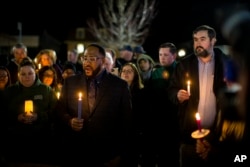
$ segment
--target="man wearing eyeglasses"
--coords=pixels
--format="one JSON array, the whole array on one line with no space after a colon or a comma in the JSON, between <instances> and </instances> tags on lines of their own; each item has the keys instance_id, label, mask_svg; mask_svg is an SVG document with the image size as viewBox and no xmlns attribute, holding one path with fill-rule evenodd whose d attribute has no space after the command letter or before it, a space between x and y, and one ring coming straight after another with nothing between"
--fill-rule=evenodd
<instances>
[{"instance_id":1,"label":"man wearing eyeglasses","mask_svg":"<svg viewBox=\"0 0 250 167\"><path fill-rule=\"evenodd\" d=\"M62 88L62 92L56 109L58 113L59 129L61 133L63 141L63 147L61 152L64 156L62 159L66 161L61 163L62 166L80 166L97 167L107 166L116 167L121 166L122 158L125 153L124 150L128 148L126 143L130 143L128 139L131 125L131 105L129 91L127 83L118 77L107 72L104 65L105 61L105 51L103 47L96 43L88 45L81 59L84 71L82 75L76 75L66 79ZM94 94L90 88L93 82ZM81 93L82 97L79 97L79 93ZM93 101L92 105L89 101Z\"/></svg>"}]
</instances>

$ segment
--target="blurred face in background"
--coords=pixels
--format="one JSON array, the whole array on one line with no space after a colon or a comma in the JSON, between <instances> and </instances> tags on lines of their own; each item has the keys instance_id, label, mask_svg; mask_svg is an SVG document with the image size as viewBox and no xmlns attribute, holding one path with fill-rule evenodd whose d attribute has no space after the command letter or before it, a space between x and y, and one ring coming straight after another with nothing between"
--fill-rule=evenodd
<instances>
[{"instance_id":1,"label":"blurred face in background","mask_svg":"<svg viewBox=\"0 0 250 167\"><path fill-rule=\"evenodd\" d=\"M120 57L127 61L131 61L133 58L133 52L131 51L126 50L122 50L121 52L120 50Z\"/></svg>"},{"instance_id":2,"label":"blurred face in background","mask_svg":"<svg viewBox=\"0 0 250 167\"><path fill-rule=\"evenodd\" d=\"M105 62L104 65L106 69L108 72L112 72L113 65L113 61L112 57L110 53L106 52Z\"/></svg>"},{"instance_id":3,"label":"blurred face in background","mask_svg":"<svg viewBox=\"0 0 250 167\"><path fill-rule=\"evenodd\" d=\"M78 53L72 51L68 51L67 58L68 61L74 63L76 63L78 60Z\"/></svg>"},{"instance_id":4,"label":"blurred face in background","mask_svg":"<svg viewBox=\"0 0 250 167\"><path fill-rule=\"evenodd\" d=\"M141 71L145 72L151 69L151 66L149 61L145 59L141 59L139 62L139 67Z\"/></svg>"},{"instance_id":5,"label":"blurred face in background","mask_svg":"<svg viewBox=\"0 0 250 167\"><path fill-rule=\"evenodd\" d=\"M0 87L1 91L3 89L5 89L6 84L7 84L9 79L6 71L1 69L0 72Z\"/></svg>"},{"instance_id":6,"label":"blurred face in background","mask_svg":"<svg viewBox=\"0 0 250 167\"><path fill-rule=\"evenodd\" d=\"M176 58L176 54L172 54L170 51L170 48L160 48L159 51L159 61L162 67L163 66L169 66L173 63Z\"/></svg>"},{"instance_id":7,"label":"blurred face in background","mask_svg":"<svg viewBox=\"0 0 250 167\"><path fill-rule=\"evenodd\" d=\"M54 78L54 74L52 70L46 70L44 73L42 82L47 85L49 86L52 85Z\"/></svg>"},{"instance_id":8,"label":"blurred face in background","mask_svg":"<svg viewBox=\"0 0 250 167\"><path fill-rule=\"evenodd\" d=\"M115 65L116 60L116 56L115 51L109 48L106 48L105 50L107 54L108 52L111 56L113 61L113 67L115 67L116 63Z\"/></svg>"},{"instance_id":9,"label":"blurred face in background","mask_svg":"<svg viewBox=\"0 0 250 167\"><path fill-rule=\"evenodd\" d=\"M23 48L15 48L13 51L14 58L17 63L20 64L20 63L23 59L23 58L27 57L27 53L25 49Z\"/></svg>"},{"instance_id":10,"label":"blurred face in background","mask_svg":"<svg viewBox=\"0 0 250 167\"><path fill-rule=\"evenodd\" d=\"M47 66L52 66L53 65L53 61L50 56L46 54L42 54L41 57L40 64L41 62L42 67Z\"/></svg>"},{"instance_id":11,"label":"blurred face in background","mask_svg":"<svg viewBox=\"0 0 250 167\"><path fill-rule=\"evenodd\" d=\"M36 73L34 68L30 66L24 66L20 68L18 75L19 81L23 86L28 87L32 86L34 84L36 77Z\"/></svg>"},{"instance_id":12,"label":"blurred face in background","mask_svg":"<svg viewBox=\"0 0 250 167\"><path fill-rule=\"evenodd\" d=\"M131 84L134 78L135 74L134 70L133 69L130 65L125 65L121 70L121 78L126 81L127 81L128 85L132 85Z\"/></svg>"}]
</instances>

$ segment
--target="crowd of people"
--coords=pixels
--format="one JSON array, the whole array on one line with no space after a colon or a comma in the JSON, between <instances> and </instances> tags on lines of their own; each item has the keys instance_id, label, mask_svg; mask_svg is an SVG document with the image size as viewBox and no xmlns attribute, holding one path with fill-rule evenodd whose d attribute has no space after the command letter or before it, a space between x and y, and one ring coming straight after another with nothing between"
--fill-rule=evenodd
<instances>
[{"instance_id":1,"label":"crowd of people","mask_svg":"<svg viewBox=\"0 0 250 167\"><path fill-rule=\"evenodd\" d=\"M0 68L1 115L0 126L2 133L0 149L1 165L13 167L23 164L29 165L40 164L64 167L84 166L89 167L160 167L173 166L177 167L202 166L208 167L218 165L235 166L235 164L246 166L248 160L238 161L235 157L243 155L248 156L246 144L248 139L247 114L248 105L247 100L249 90L248 85L248 72L243 71L247 66L241 69L238 63L234 63L233 54L239 59L245 60L246 53L233 46L233 50L238 52L229 55L224 54L222 50L216 48L216 31L209 25L200 25L192 32L193 44L193 53L177 60L177 49L174 43L170 42L162 43L158 49L158 60L153 60L140 45L133 49L130 45L123 46L119 51L119 55L111 48L107 48L97 43L88 44L82 55L78 55L77 50L68 51L68 60L62 65L57 64L56 52L51 49L43 49L36 55L34 61L29 57L27 47L23 44L19 43L12 47L13 58L5 65ZM199 120L194 116L198 113L200 117ZM244 76L243 78L239 76L240 71ZM237 104L240 99L242 105ZM196 136L190 135L196 133Z\"/></svg>"}]
</instances>

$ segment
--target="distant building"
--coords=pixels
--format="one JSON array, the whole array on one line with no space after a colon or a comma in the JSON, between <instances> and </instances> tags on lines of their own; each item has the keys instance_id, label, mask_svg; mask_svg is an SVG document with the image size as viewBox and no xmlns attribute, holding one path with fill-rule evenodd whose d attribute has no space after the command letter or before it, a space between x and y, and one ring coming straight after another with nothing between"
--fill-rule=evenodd
<instances>
[{"instance_id":1,"label":"distant building","mask_svg":"<svg viewBox=\"0 0 250 167\"><path fill-rule=\"evenodd\" d=\"M79 44L83 46L83 47L89 44L89 43L96 42L96 40L88 29L82 27L78 27L78 28L73 29L68 32L68 36L62 41L60 41L55 38L50 34L45 31L42 35L27 35L23 34L21 37L21 42L25 44L27 46L28 50L28 55L32 58L34 58L37 53L38 53L40 49L48 48L49 49L53 49L57 52L58 58L63 62L66 58L67 52L68 50L77 49L77 48ZM20 36L5 34L0 34L0 61L5 59L6 56L10 55L10 49L11 51L12 46L19 42L20 42Z\"/></svg>"}]
</instances>

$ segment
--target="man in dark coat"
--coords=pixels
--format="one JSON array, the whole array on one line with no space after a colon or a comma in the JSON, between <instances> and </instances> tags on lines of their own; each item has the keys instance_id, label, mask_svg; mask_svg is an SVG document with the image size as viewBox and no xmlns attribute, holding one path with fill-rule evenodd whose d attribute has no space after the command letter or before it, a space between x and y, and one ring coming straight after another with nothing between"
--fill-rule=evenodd
<instances>
[{"instance_id":1,"label":"man in dark coat","mask_svg":"<svg viewBox=\"0 0 250 167\"><path fill-rule=\"evenodd\" d=\"M85 49L84 56L80 58L82 59L84 72L83 75L78 75L67 78L63 86L61 96L58 102L57 109L62 136L64 144L62 149L63 159L63 166L75 166L73 165L93 167L97 166L99 167L107 165L114 166L121 166L123 161L123 157L127 157L126 150L130 141L128 138L131 131L131 113L132 109L129 91L127 83L118 77L107 72L104 67L105 57L105 51L103 47L97 44L91 44ZM90 87L91 83L94 83L94 91L93 93ZM82 97L79 97L79 93L81 93ZM93 104L88 104L93 100Z\"/></svg>"},{"instance_id":2,"label":"man in dark coat","mask_svg":"<svg viewBox=\"0 0 250 167\"><path fill-rule=\"evenodd\" d=\"M225 88L226 85L224 81L224 67L225 59L227 59L226 55L221 50L214 48L216 41L216 32L211 26L203 25L198 27L193 31L194 53L180 60L177 65L170 83L169 90L169 96L172 102L179 105L179 122L181 139L180 148L180 167L193 166L203 166L208 165L208 161L204 160L200 154L196 153L196 139L192 138L191 134L198 129L195 114L199 113L201 117L201 124L202 128L210 130L209 138L212 138L216 122L220 108L220 100L219 95L221 90ZM188 92L188 80L190 83L190 92Z\"/></svg>"}]
</instances>

